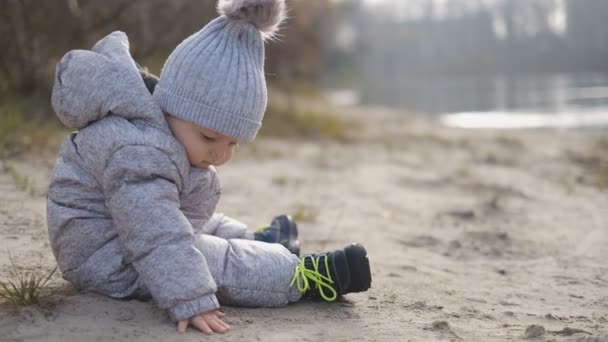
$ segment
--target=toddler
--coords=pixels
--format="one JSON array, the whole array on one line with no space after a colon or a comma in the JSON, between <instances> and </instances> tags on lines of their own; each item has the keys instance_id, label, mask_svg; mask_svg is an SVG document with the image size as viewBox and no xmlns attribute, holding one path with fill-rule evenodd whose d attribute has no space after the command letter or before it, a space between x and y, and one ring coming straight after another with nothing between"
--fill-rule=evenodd
<instances>
[{"instance_id":1,"label":"toddler","mask_svg":"<svg viewBox=\"0 0 608 342\"><path fill-rule=\"evenodd\" d=\"M94 291L115 298L153 299L177 324L178 332L185 332L190 324L204 333L225 332L229 329L219 309L221 304L256 307L280 307L307 297L332 301L346 293L366 291L372 283L366 249L355 243L340 250L300 257L296 224L288 216L278 216L267 228L251 233L245 225L215 211L222 190L215 168L229 161L238 142L252 142L261 126L267 100L264 72L264 40L274 35L284 16L284 0L219 0L218 7L220 16L182 42L169 56L158 79L141 72L129 53L129 41L123 32L115 32L100 40L90 51L76 50L68 52L57 65L52 97L53 108L64 125L79 129L66 138L51 176L47 202L48 229L52 250L65 279L78 288Z\"/></svg>"}]
</instances>

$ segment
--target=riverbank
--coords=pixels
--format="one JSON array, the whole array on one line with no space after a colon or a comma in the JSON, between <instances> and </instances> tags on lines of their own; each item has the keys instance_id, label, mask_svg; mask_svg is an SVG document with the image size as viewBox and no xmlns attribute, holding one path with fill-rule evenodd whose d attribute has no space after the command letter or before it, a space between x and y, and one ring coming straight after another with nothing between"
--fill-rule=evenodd
<instances>
[{"instance_id":1,"label":"riverbank","mask_svg":"<svg viewBox=\"0 0 608 342\"><path fill-rule=\"evenodd\" d=\"M256 228L278 213L290 213L298 217L304 253L340 247L357 240L368 248L373 274L373 288L366 293L350 295L337 303L303 302L280 309L223 308L233 331L213 339L223 341L312 341L335 340L370 341L425 341L434 340L495 341L516 340L537 335L540 341L608 341L608 230L608 136L602 132L479 130L451 128L383 108L360 108L341 109L341 118L355 122L353 132L343 141L262 138L251 145L241 146L234 161L219 170L225 190L219 210ZM59 292L38 306L14 309L2 304L0 308L0 336L9 341L168 341L198 341L202 336L192 330L180 337L166 315L151 303L112 300L95 294L78 292L61 279L51 285ZM0 279L9 274L9 252L16 265L53 267L54 263L46 237L44 193L54 154L31 154L0 161L0 239L4 248L0 252Z\"/></svg>"}]
</instances>

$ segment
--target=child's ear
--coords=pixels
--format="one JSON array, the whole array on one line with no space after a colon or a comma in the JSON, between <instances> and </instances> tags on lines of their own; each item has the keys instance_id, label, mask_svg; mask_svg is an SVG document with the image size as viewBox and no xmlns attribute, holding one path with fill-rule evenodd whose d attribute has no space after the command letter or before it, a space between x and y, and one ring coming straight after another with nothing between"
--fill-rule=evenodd
<instances>
[{"instance_id":1,"label":"child's ear","mask_svg":"<svg viewBox=\"0 0 608 342\"><path fill-rule=\"evenodd\" d=\"M156 86L158 84L159 78L153 74L148 72L147 68L140 65L136 62L137 67L142 78L148 90L151 94L153 93Z\"/></svg>"}]
</instances>

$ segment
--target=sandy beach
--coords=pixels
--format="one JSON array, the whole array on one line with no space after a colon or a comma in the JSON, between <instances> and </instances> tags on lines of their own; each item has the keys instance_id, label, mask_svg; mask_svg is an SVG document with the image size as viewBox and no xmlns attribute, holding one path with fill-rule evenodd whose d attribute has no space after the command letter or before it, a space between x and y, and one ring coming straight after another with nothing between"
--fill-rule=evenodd
<instances>
[{"instance_id":1,"label":"sandy beach","mask_svg":"<svg viewBox=\"0 0 608 342\"><path fill-rule=\"evenodd\" d=\"M509 130L469 130L443 127L435 123L401 113L377 108L345 108L342 115L359 123L349 142L302 141L262 138L251 145L240 147L235 160L218 170L225 188L219 210L256 228L280 213L298 215L303 252L307 253L342 247L349 242L364 243L369 253L373 275L372 287L367 293L348 295L336 303L302 302L280 309L247 309L224 306L227 321L233 328L228 334L207 337L191 329L186 335L178 335L165 312L151 303L114 300L96 294L79 292L60 278L51 285L55 293L39 306L16 308L0 305L0 341L483 341L608 341L608 148L607 131ZM53 268L54 262L47 239L45 216L45 188L55 157L52 153L0 160L0 278L6 278L10 269L9 255L19 267Z\"/></svg>"}]
</instances>

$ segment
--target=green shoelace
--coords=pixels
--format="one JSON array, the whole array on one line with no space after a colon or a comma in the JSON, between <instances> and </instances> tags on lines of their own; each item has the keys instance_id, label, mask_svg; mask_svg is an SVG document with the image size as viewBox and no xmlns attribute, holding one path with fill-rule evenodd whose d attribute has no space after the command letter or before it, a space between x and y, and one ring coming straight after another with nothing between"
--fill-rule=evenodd
<instances>
[{"instance_id":1,"label":"green shoelace","mask_svg":"<svg viewBox=\"0 0 608 342\"><path fill-rule=\"evenodd\" d=\"M256 229L255 232L259 232L261 233L270 228L272 227L269 225L264 225L266 226L261 226Z\"/></svg>"},{"instance_id":2,"label":"green shoelace","mask_svg":"<svg viewBox=\"0 0 608 342\"><path fill-rule=\"evenodd\" d=\"M334 283L329 274L328 258L325 255L325 268L327 275L321 274L319 270L320 257L307 256L300 259L300 263L296 267L294 276L289 286L296 284L299 291L303 294L311 288L310 283L312 281L320 296L325 300L330 302L336 300L338 296L336 290L330 285ZM310 258L313 268L312 270L305 267L305 262L306 258ZM327 289L330 293L330 295L326 294Z\"/></svg>"},{"instance_id":3,"label":"green shoelace","mask_svg":"<svg viewBox=\"0 0 608 342\"><path fill-rule=\"evenodd\" d=\"M261 226L256 229L255 232L258 233L262 233L271 228L273 227L270 225L264 225L266 226Z\"/></svg>"}]
</instances>

